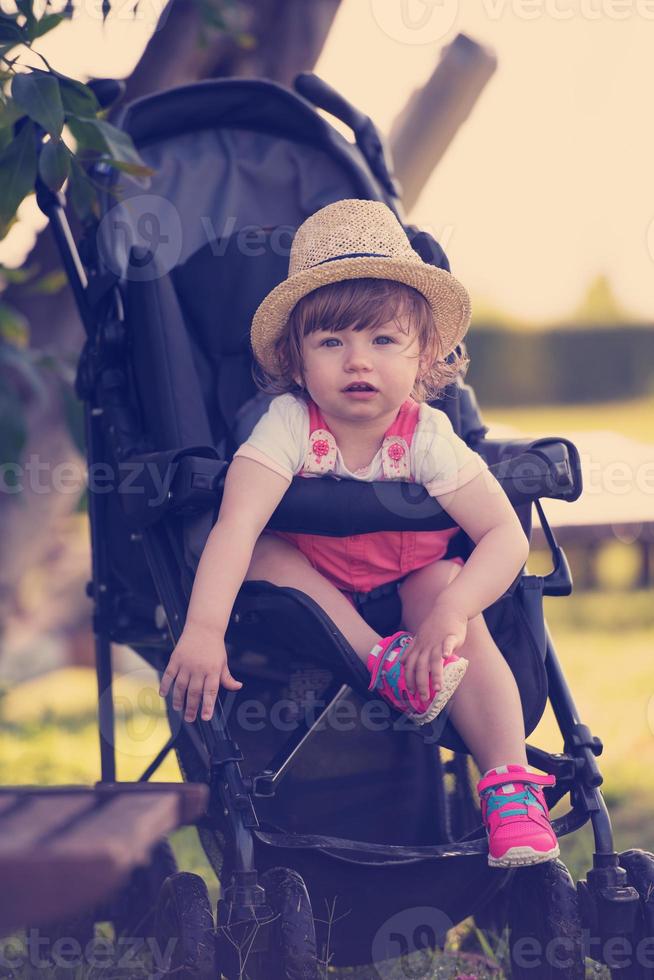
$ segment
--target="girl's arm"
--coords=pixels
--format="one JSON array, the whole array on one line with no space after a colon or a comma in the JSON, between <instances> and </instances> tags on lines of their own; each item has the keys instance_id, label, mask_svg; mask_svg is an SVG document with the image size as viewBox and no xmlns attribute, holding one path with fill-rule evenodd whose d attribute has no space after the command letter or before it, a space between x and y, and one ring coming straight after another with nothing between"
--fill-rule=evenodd
<instances>
[{"instance_id":1,"label":"girl's arm","mask_svg":"<svg viewBox=\"0 0 654 980\"><path fill-rule=\"evenodd\" d=\"M289 486L288 480L259 463L241 455L233 460L228 470L218 519L209 536L198 565L183 633L172 654L160 685L160 696L166 696L174 680L173 707L181 710L186 695L185 721L193 721L202 701L202 717L208 719L212 715L220 684L233 690L242 685L229 674L224 638L235 599L249 567L255 543Z\"/></svg>"},{"instance_id":2,"label":"girl's arm","mask_svg":"<svg viewBox=\"0 0 654 980\"><path fill-rule=\"evenodd\" d=\"M475 547L459 574L438 597L438 602L455 608L471 619L480 613L500 597L514 580L529 555L529 541L509 500L501 486L488 469L460 488L437 498L440 504L475 543Z\"/></svg>"},{"instance_id":3,"label":"girl's arm","mask_svg":"<svg viewBox=\"0 0 654 980\"><path fill-rule=\"evenodd\" d=\"M529 554L529 542L511 504L499 483L489 471L485 470L459 489L437 497L441 505L474 542L476 546L460 572L438 596L429 614L421 624L415 637L403 653L406 680L410 690L416 690L424 700L428 697L430 676L435 687L442 686L442 658L456 651L466 640L468 622L500 597L514 580Z\"/></svg>"}]
</instances>

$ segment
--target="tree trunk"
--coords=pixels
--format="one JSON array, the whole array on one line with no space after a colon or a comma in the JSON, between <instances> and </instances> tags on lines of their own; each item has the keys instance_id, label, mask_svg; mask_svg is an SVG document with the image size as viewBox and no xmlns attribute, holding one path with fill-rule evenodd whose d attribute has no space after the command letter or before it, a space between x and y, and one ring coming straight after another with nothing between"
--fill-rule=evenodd
<instances>
[{"instance_id":1,"label":"tree trunk","mask_svg":"<svg viewBox=\"0 0 654 980\"><path fill-rule=\"evenodd\" d=\"M253 36L253 45L241 47L231 34L205 28L207 44L200 46L201 18L196 0L170 0L136 68L126 82L125 101L204 78L230 76L265 77L289 86L297 72L313 69L339 6L340 0L246 0L226 12L239 31ZM36 565L44 554L54 523L77 506L77 494L58 490L64 468L74 464L81 470L83 463L68 435L59 383L53 378L46 378L46 396L27 405L28 440L23 452L23 463L35 458L41 466L40 474L26 473L21 494L0 494L0 623L13 608L17 585L27 570ZM10 286L2 297L26 317L30 325L32 348L75 362L83 342L83 332L70 288L66 286L54 298ZM41 276L61 267L61 259L49 226L40 233L25 265L37 267ZM69 209L68 215L74 235L78 225Z\"/></svg>"},{"instance_id":2,"label":"tree trunk","mask_svg":"<svg viewBox=\"0 0 654 980\"><path fill-rule=\"evenodd\" d=\"M422 190L461 126L469 116L481 93L495 70L497 62L493 51L460 33L444 48L435 70L423 87L414 91L403 110L393 123L389 138L396 176L402 186L404 206L407 212L412 208Z\"/></svg>"}]
</instances>

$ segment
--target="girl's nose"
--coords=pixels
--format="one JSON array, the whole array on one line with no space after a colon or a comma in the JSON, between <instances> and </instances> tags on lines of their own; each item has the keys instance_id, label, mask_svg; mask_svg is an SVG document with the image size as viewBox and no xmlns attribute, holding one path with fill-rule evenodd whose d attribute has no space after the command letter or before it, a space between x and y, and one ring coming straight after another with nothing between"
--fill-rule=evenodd
<instances>
[{"instance_id":1,"label":"girl's nose","mask_svg":"<svg viewBox=\"0 0 654 980\"><path fill-rule=\"evenodd\" d=\"M364 348L354 347L350 347L345 350L344 362L345 368L351 370L358 370L369 369L371 363L369 354Z\"/></svg>"}]
</instances>

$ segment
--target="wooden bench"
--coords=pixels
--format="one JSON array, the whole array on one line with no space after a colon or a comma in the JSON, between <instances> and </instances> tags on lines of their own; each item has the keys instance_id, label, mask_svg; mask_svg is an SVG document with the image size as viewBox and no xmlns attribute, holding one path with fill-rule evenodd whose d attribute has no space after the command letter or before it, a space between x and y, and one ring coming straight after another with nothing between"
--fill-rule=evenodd
<instances>
[{"instance_id":1,"label":"wooden bench","mask_svg":"<svg viewBox=\"0 0 654 980\"><path fill-rule=\"evenodd\" d=\"M0 792L0 936L28 924L40 925L74 916L117 891L135 867L147 864L153 846L165 835L180 826L193 823L206 812L209 789L205 784L175 783L99 783L94 786L4 787Z\"/></svg>"},{"instance_id":2,"label":"wooden bench","mask_svg":"<svg viewBox=\"0 0 654 980\"><path fill-rule=\"evenodd\" d=\"M620 541L637 549L639 558L638 569L633 582L633 588L646 589L654 585L654 564L652 553L654 542L654 522L631 521L609 523L582 523L552 526L557 541L569 555L572 565L575 590L591 589L600 587L596 558L598 553L605 544L615 541ZM532 547L546 549L547 545L543 531L539 526L534 526L531 539ZM573 561L577 554L580 558Z\"/></svg>"}]
</instances>

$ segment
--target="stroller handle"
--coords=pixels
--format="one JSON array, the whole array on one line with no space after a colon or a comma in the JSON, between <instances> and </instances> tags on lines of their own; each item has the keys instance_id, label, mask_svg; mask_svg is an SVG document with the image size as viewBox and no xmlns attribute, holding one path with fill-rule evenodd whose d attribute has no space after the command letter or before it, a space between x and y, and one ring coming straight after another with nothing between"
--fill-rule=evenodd
<instances>
[{"instance_id":1,"label":"stroller handle","mask_svg":"<svg viewBox=\"0 0 654 980\"><path fill-rule=\"evenodd\" d=\"M349 126L356 136L370 121L369 117L356 108L338 92L316 74L308 72L304 72L297 75L294 81L294 86L297 92L316 106L328 112Z\"/></svg>"},{"instance_id":2,"label":"stroller handle","mask_svg":"<svg viewBox=\"0 0 654 980\"><path fill-rule=\"evenodd\" d=\"M401 188L393 176L393 170L389 148L371 118L356 108L338 92L316 74L308 72L298 74L293 82L296 91L315 106L326 111L349 126L354 134L357 145L374 175L380 183L391 200L387 202L397 211L398 207L394 200L401 197Z\"/></svg>"}]
</instances>

